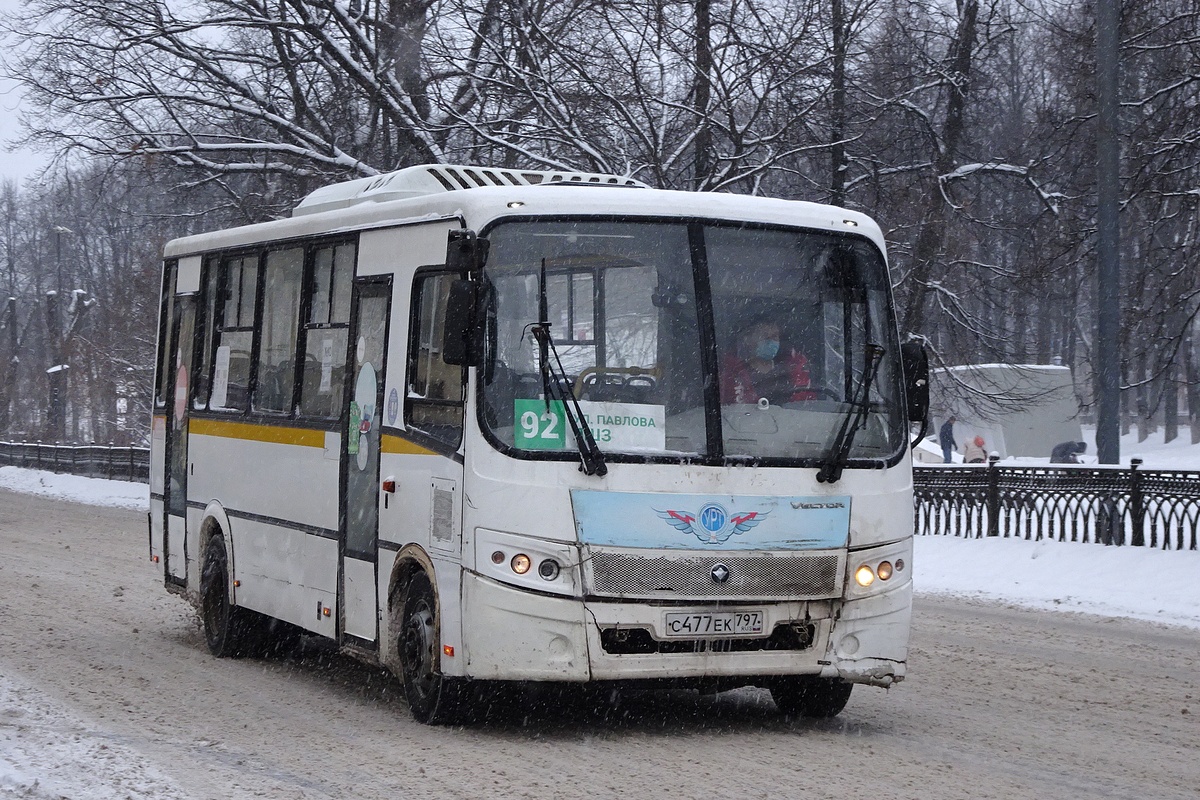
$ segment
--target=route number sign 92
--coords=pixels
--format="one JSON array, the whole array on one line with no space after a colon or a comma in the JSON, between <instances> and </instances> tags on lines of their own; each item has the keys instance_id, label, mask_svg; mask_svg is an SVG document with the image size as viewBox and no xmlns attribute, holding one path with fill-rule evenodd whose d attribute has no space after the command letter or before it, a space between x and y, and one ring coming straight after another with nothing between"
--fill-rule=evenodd
<instances>
[{"instance_id":1,"label":"route number sign 92","mask_svg":"<svg viewBox=\"0 0 1200 800\"><path fill-rule=\"evenodd\" d=\"M517 448L531 450L561 450L566 448L566 425L565 410L561 401L552 401L548 409L544 400L515 400L514 405L514 443Z\"/></svg>"}]
</instances>

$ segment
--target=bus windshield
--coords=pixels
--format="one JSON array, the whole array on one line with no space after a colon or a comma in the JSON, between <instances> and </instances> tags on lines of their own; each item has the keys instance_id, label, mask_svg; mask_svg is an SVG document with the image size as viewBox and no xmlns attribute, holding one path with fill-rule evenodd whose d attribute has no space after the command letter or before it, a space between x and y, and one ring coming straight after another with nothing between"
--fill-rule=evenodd
<instances>
[{"instance_id":1,"label":"bus windshield","mask_svg":"<svg viewBox=\"0 0 1200 800\"><path fill-rule=\"evenodd\" d=\"M487 232L491 246L484 277L487 302L486 351L481 376L480 421L488 438L501 450L526 458L574 457L577 449L560 400L545 400L551 379L562 386L549 397L574 397L604 456L610 460L663 459L713 464L746 462L813 467L828 459L848 414L860 421L845 456L850 467L867 459L872 467L898 458L907 444L896 337L885 265L877 248L864 237L747 224L687 221L578 220L503 221ZM562 370L541 370L546 352L530 329L545 321ZM869 393L860 395L865 373L871 373Z\"/></svg>"}]
</instances>

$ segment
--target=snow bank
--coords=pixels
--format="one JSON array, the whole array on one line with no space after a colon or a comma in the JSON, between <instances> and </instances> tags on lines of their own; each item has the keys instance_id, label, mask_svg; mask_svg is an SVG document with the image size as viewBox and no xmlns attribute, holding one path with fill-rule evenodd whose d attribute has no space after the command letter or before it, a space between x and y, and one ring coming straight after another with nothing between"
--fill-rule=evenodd
<instances>
[{"instance_id":1,"label":"snow bank","mask_svg":"<svg viewBox=\"0 0 1200 800\"><path fill-rule=\"evenodd\" d=\"M1083 612L1105 616L1133 618L1200 629L1200 551L1169 551L1075 543L996 538L968 539L944 536L918 536L914 543L914 579L917 593L965 595L1038 609Z\"/></svg>"},{"instance_id":2,"label":"snow bank","mask_svg":"<svg viewBox=\"0 0 1200 800\"><path fill-rule=\"evenodd\" d=\"M22 493L85 504L147 511L149 506L149 490L146 484L91 478L6 466L0 468L0 488Z\"/></svg>"}]
</instances>

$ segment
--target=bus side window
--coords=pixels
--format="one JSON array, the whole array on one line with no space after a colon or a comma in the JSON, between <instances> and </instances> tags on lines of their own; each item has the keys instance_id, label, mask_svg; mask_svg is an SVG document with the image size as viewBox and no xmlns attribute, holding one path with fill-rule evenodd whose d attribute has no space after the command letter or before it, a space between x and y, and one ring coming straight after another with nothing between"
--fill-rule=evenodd
<instances>
[{"instance_id":1,"label":"bus side window","mask_svg":"<svg viewBox=\"0 0 1200 800\"><path fill-rule=\"evenodd\" d=\"M217 411L245 411L247 406L250 375L251 346L253 338L254 312L257 287L258 255L228 259L222 266L222 281L223 293L216 335L216 345L210 403L210 409Z\"/></svg>"},{"instance_id":2,"label":"bus side window","mask_svg":"<svg viewBox=\"0 0 1200 800\"><path fill-rule=\"evenodd\" d=\"M158 348L159 360L156 379L154 403L155 408L165 408L169 385L174 376L170 343L174 325L174 300L177 266L177 260L170 260L164 264L164 275L161 294Z\"/></svg>"},{"instance_id":3,"label":"bus side window","mask_svg":"<svg viewBox=\"0 0 1200 800\"><path fill-rule=\"evenodd\" d=\"M263 316L256 363L258 371L253 410L286 413L292 410L295 379L296 345L304 261L304 248L270 251L266 259L263 287Z\"/></svg>"},{"instance_id":4,"label":"bus side window","mask_svg":"<svg viewBox=\"0 0 1200 800\"><path fill-rule=\"evenodd\" d=\"M196 363L196 377L193 383L193 407L197 409L206 409L209 402L215 332L217 324L218 294L220 273L218 259L208 258L204 260L202 291L199 310L199 335L201 343L195 359Z\"/></svg>"},{"instance_id":5,"label":"bus side window","mask_svg":"<svg viewBox=\"0 0 1200 800\"><path fill-rule=\"evenodd\" d=\"M351 287L357 248L352 242L332 246L324 246L314 250L310 282L306 289L308 316L305 323L305 351L303 355L300 406L302 416L336 420L341 413L348 342Z\"/></svg>"},{"instance_id":6,"label":"bus side window","mask_svg":"<svg viewBox=\"0 0 1200 800\"><path fill-rule=\"evenodd\" d=\"M452 272L418 274L414 282L411 326L409 340L408 382L405 406L406 425L454 446L461 440L463 424L463 368L447 364L442 360L441 350L448 297L451 283L457 276Z\"/></svg>"}]
</instances>

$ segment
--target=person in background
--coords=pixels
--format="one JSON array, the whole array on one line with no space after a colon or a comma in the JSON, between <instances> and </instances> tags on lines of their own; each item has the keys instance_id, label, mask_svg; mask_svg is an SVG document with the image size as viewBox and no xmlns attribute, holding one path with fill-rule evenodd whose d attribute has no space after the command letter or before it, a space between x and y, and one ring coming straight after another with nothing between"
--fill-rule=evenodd
<instances>
[{"instance_id":1,"label":"person in background","mask_svg":"<svg viewBox=\"0 0 1200 800\"><path fill-rule=\"evenodd\" d=\"M941 446L943 454L944 462L948 464L952 462L951 454L958 448L954 436L954 425L956 421L956 417L952 415L941 425L939 432L939 442Z\"/></svg>"},{"instance_id":2,"label":"person in background","mask_svg":"<svg viewBox=\"0 0 1200 800\"><path fill-rule=\"evenodd\" d=\"M1085 442L1064 442L1054 446L1051 453L1050 459L1050 463L1055 464L1077 464L1082 463L1080 456L1086 452L1087 446Z\"/></svg>"},{"instance_id":3,"label":"person in background","mask_svg":"<svg viewBox=\"0 0 1200 800\"><path fill-rule=\"evenodd\" d=\"M770 320L762 320L751 325L739 339L737 353L731 353L724 359L721 372L721 399L724 404L753 404L764 398L773 404L795 401L815 399L816 393L810 389L810 378L806 356L795 350L781 352L781 330L778 324Z\"/></svg>"},{"instance_id":4,"label":"person in background","mask_svg":"<svg viewBox=\"0 0 1200 800\"><path fill-rule=\"evenodd\" d=\"M986 463L987 457L985 449L985 439L981 436L977 435L973 439L966 442L964 446L964 463Z\"/></svg>"}]
</instances>

